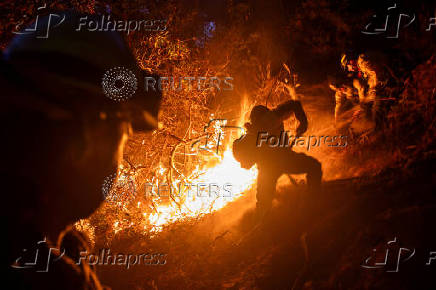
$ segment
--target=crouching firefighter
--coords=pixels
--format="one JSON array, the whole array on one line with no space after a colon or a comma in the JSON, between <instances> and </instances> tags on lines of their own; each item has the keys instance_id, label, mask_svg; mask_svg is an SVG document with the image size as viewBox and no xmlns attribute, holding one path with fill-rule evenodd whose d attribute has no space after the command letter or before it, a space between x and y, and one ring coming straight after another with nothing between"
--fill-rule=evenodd
<instances>
[{"instance_id":1,"label":"crouching firefighter","mask_svg":"<svg viewBox=\"0 0 436 290\"><path fill-rule=\"evenodd\" d=\"M290 100L271 110L264 106L260 105L254 107L250 114L250 123L245 124L248 133L233 142L233 154L243 168L250 168L256 163L258 167L257 198L256 211L262 216L270 210L274 196L276 184L279 177L283 174L306 174L307 184L310 191L318 191L320 188L322 175L321 164L318 160L303 153L298 153L291 150L291 147L275 147L269 146L264 142L259 144L258 139L260 135L266 132L270 135L279 136L284 133L284 126L283 122L290 117L293 112L299 123L296 134L297 138L307 131L307 118L300 102L294 100ZM287 139L285 144L290 144Z\"/></svg>"}]
</instances>

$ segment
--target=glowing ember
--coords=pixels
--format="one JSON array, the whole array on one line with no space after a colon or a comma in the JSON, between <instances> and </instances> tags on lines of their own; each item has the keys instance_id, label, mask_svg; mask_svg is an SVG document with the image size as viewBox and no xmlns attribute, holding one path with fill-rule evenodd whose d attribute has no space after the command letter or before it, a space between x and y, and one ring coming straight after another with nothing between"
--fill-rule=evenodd
<instances>
[{"instance_id":1,"label":"glowing ember","mask_svg":"<svg viewBox=\"0 0 436 290\"><path fill-rule=\"evenodd\" d=\"M187 177L182 175L172 180L172 186L170 195L168 185L166 187L166 194L159 194L159 187L167 182L169 169L160 164L155 171L156 176L149 180L152 185L150 194L146 195L146 199L132 204L117 202L106 203L104 207L117 207L124 212L141 211L143 219L133 221L119 218L111 222L112 232L115 234L124 229L132 227L141 228L148 233L156 233L161 231L165 225L193 217L197 217L217 211L241 197L245 191L250 190L256 181L258 172L256 166L248 170L240 167L239 162L234 159L231 149L227 148L222 155L215 154L213 146L224 139L225 133L220 126L214 126L215 133L219 133L219 137L212 135L207 146L200 146L189 153L198 158L198 163ZM88 220L81 220L75 225L78 230L92 234L93 229ZM114 186L128 177L122 172L124 167L120 166L120 173L117 181ZM220 190L207 191L210 184L215 184ZM207 190L199 190L199 184L204 184ZM151 202L153 207L147 206L147 202ZM223 191L224 185L228 185L227 190Z\"/></svg>"},{"instance_id":2,"label":"glowing ember","mask_svg":"<svg viewBox=\"0 0 436 290\"><path fill-rule=\"evenodd\" d=\"M148 221L146 228L152 227L151 231L159 231L163 225L173 222L177 220L183 219L213 212L222 208L231 202L241 197L243 192L251 188L257 177L257 168L254 167L248 170L241 168L239 163L235 160L230 149L225 152L220 162L215 166L206 170L196 179L191 181L191 184L198 184L202 183L207 184L231 184L232 192L231 196L225 196L221 195L217 197L213 195L200 197L196 194L190 195L186 195L184 201L179 207L173 203L166 205L157 205L155 213L144 213L144 216Z\"/></svg>"},{"instance_id":3,"label":"glowing ember","mask_svg":"<svg viewBox=\"0 0 436 290\"><path fill-rule=\"evenodd\" d=\"M244 192L250 190L256 181L258 172L256 167L249 169L243 169L235 159L230 148L233 141L244 133L244 129L237 126L227 126L227 120L221 119L216 119L211 115L211 120L205 128L204 135L186 142L181 142L175 146L168 166L166 161L161 161L157 167L150 171L149 177L145 181L145 192L139 177L120 164L117 181L113 185L110 192L121 190L131 191L118 184L130 180L136 180L136 192L133 192L132 202L125 202L125 199L105 203L97 215L105 214L106 210L110 212L109 216L116 211L115 218L107 220L113 234L116 234L124 229L131 228L153 234L160 232L165 226L175 222L212 213L219 210L243 196ZM82 220L75 224L78 230L92 234L93 229L89 220ZM244 97L241 106L241 112L249 112L249 106ZM241 113L238 124L244 124L244 114Z\"/></svg>"},{"instance_id":4,"label":"glowing ember","mask_svg":"<svg viewBox=\"0 0 436 290\"><path fill-rule=\"evenodd\" d=\"M153 212L145 211L143 215L145 219L144 224L144 229L151 232L158 232L166 225L176 221L211 213L225 207L228 203L232 202L241 197L243 193L251 188L257 179L257 168L254 167L248 170L241 168L240 164L234 158L231 149L228 148L232 140L227 144L226 149L222 155L216 154L215 149L220 146L224 147L223 143L225 138L229 132L225 131L227 120L215 120L212 115L211 131L207 138L207 142L196 147L188 146L189 156L194 156L198 159L187 161L195 165L194 170L189 170L190 174L186 176L181 173L176 168L170 172L178 174L179 177L171 179L171 199L167 200L159 195L159 184L166 183L163 181L168 180L168 170L172 170L165 168L160 165L156 172L158 176L152 180L151 184L157 184L152 189L151 199L153 203ZM210 190L201 191L199 185L203 185ZM216 186L214 191L211 190L212 185ZM238 135L245 133L238 130ZM192 185L196 188L192 191ZM219 193L215 190L219 188ZM224 194L223 189L227 189Z\"/></svg>"}]
</instances>

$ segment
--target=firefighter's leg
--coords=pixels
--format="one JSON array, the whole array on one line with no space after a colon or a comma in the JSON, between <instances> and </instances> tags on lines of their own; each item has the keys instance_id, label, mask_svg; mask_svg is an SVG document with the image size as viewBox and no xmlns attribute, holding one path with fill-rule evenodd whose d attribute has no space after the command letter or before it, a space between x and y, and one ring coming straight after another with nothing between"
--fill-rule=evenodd
<instances>
[{"instance_id":1,"label":"firefighter's leg","mask_svg":"<svg viewBox=\"0 0 436 290\"><path fill-rule=\"evenodd\" d=\"M272 205L272 201L274 197L275 192L276 182L279 176L280 175L268 169L260 167L258 172L257 187L257 192L256 197L257 201L256 206L256 210L260 216L264 216L270 209Z\"/></svg>"},{"instance_id":2,"label":"firefighter's leg","mask_svg":"<svg viewBox=\"0 0 436 290\"><path fill-rule=\"evenodd\" d=\"M353 79L353 87L357 90L359 98L359 102L363 102L367 101L364 99L366 98L365 93L365 88L361 81L358 79Z\"/></svg>"},{"instance_id":3,"label":"firefighter's leg","mask_svg":"<svg viewBox=\"0 0 436 290\"><path fill-rule=\"evenodd\" d=\"M381 99L380 101L380 96L376 96L373 105L372 112L375 124L375 129L377 130L382 130L385 122L385 107L384 109Z\"/></svg>"},{"instance_id":4,"label":"firefighter's leg","mask_svg":"<svg viewBox=\"0 0 436 290\"><path fill-rule=\"evenodd\" d=\"M343 105L343 96L342 92L338 89L335 94L335 125L337 126L339 122L339 114L341 113L341 109Z\"/></svg>"},{"instance_id":5,"label":"firefighter's leg","mask_svg":"<svg viewBox=\"0 0 436 290\"><path fill-rule=\"evenodd\" d=\"M309 189L316 190L320 189L322 176L322 172L321 163L316 159L303 153L297 153L289 150L286 157L284 155L284 160L286 163L286 167L285 169L287 173L292 174L301 174L306 173L307 184Z\"/></svg>"},{"instance_id":6,"label":"firefighter's leg","mask_svg":"<svg viewBox=\"0 0 436 290\"><path fill-rule=\"evenodd\" d=\"M368 90L367 96L368 102L372 103L371 111L369 112L371 119L374 123L375 127L376 130L380 130L382 121L381 118L381 103L380 98L377 94L377 91L375 86L371 86Z\"/></svg>"}]
</instances>

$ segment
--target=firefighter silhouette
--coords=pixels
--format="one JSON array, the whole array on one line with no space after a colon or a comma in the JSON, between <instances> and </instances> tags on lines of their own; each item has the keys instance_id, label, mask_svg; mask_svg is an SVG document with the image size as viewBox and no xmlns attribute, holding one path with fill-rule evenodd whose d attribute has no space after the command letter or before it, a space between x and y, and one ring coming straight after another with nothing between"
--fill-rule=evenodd
<instances>
[{"instance_id":1,"label":"firefighter silhouette","mask_svg":"<svg viewBox=\"0 0 436 290\"><path fill-rule=\"evenodd\" d=\"M102 289L94 273L88 269L80 269L67 261L66 256L77 255L84 246L80 238L71 238L71 248L45 275L10 267L22 250L47 235L47 242L58 240L59 234L70 237L76 236L62 232L67 226L90 215L103 201L101 190L103 180L117 170L126 136L133 130L149 131L157 127L157 117L161 96L160 92L146 92L142 90L144 77L148 74L140 69L133 55L119 33L114 31L104 31L76 30L82 17L87 17L97 23L101 21L101 16L78 14L74 12L58 12L66 18L59 26L51 28L48 38L39 38L40 32L18 34L11 42L0 57L0 82L2 89L1 132L5 139L1 146L6 166L1 169L0 179L7 194L4 198L3 220L8 220L5 235L7 239L6 258L1 262L9 284L18 289ZM126 84L134 84L123 93L124 86L115 89L109 83L112 95L106 96L102 82L105 72L115 69L125 68L124 75L135 74L138 84L132 76ZM39 17L40 28L50 25L50 17ZM114 93L122 96L117 99L110 98ZM123 75L111 79L121 79Z\"/></svg>"},{"instance_id":2,"label":"firefighter silhouette","mask_svg":"<svg viewBox=\"0 0 436 290\"><path fill-rule=\"evenodd\" d=\"M291 147L281 146L272 147L265 144L259 146L258 137L261 132L267 132L269 135L278 136L284 131L284 126L283 122L294 114L300 124L297 129L296 136L301 136L307 129L307 118L300 102L291 100L282 104L271 110L264 106L258 105L253 108L250 115L250 123L246 124L247 133L233 143L233 153L236 160L238 160L243 168L250 168L256 163L258 167L257 194L256 193L257 202L256 207L259 212L265 213L270 209L274 196L277 179L283 174L306 174L307 186L311 191L315 191L320 188L322 175L321 164L318 160L303 153L299 153L292 151ZM285 144L289 144L289 136L286 136Z\"/></svg>"},{"instance_id":3,"label":"firefighter silhouette","mask_svg":"<svg viewBox=\"0 0 436 290\"><path fill-rule=\"evenodd\" d=\"M358 101L365 118L373 122L376 130L382 129L384 125L387 110L386 105L386 101L390 98L389 83L395 78L391 72L392 71L387 65L382 57L376 54L372 53L370 57L368 54L360 54L357 59L348 59L346 55L344 54L341 59L341 64L343 68L353 80L353 87L356 91L358 96ZM336 97L336 109L341 106ZM347 99L352 95L348 92Z\"/></svg>"}]
</instances>

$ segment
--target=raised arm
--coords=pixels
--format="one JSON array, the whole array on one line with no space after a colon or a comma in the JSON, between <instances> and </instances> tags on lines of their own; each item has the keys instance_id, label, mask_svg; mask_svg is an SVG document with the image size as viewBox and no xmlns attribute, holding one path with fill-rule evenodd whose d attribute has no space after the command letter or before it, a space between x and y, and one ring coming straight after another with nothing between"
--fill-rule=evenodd
<instances>
[{"instance_id":1,"label":"raised arm","mask_svg":"<svg viewBox=\"0 0 436 290\"><path fill-rule=\"evenodd\" d=\"M303 109L300 101L290 100L284 103L283 103L276 107L273 111L280 120L282 122L290 117L293 112L299 123L299 125L296 132L297 136L300 136L307 131L308 123L306 115Z\"/></svg>"}]
</instances>

